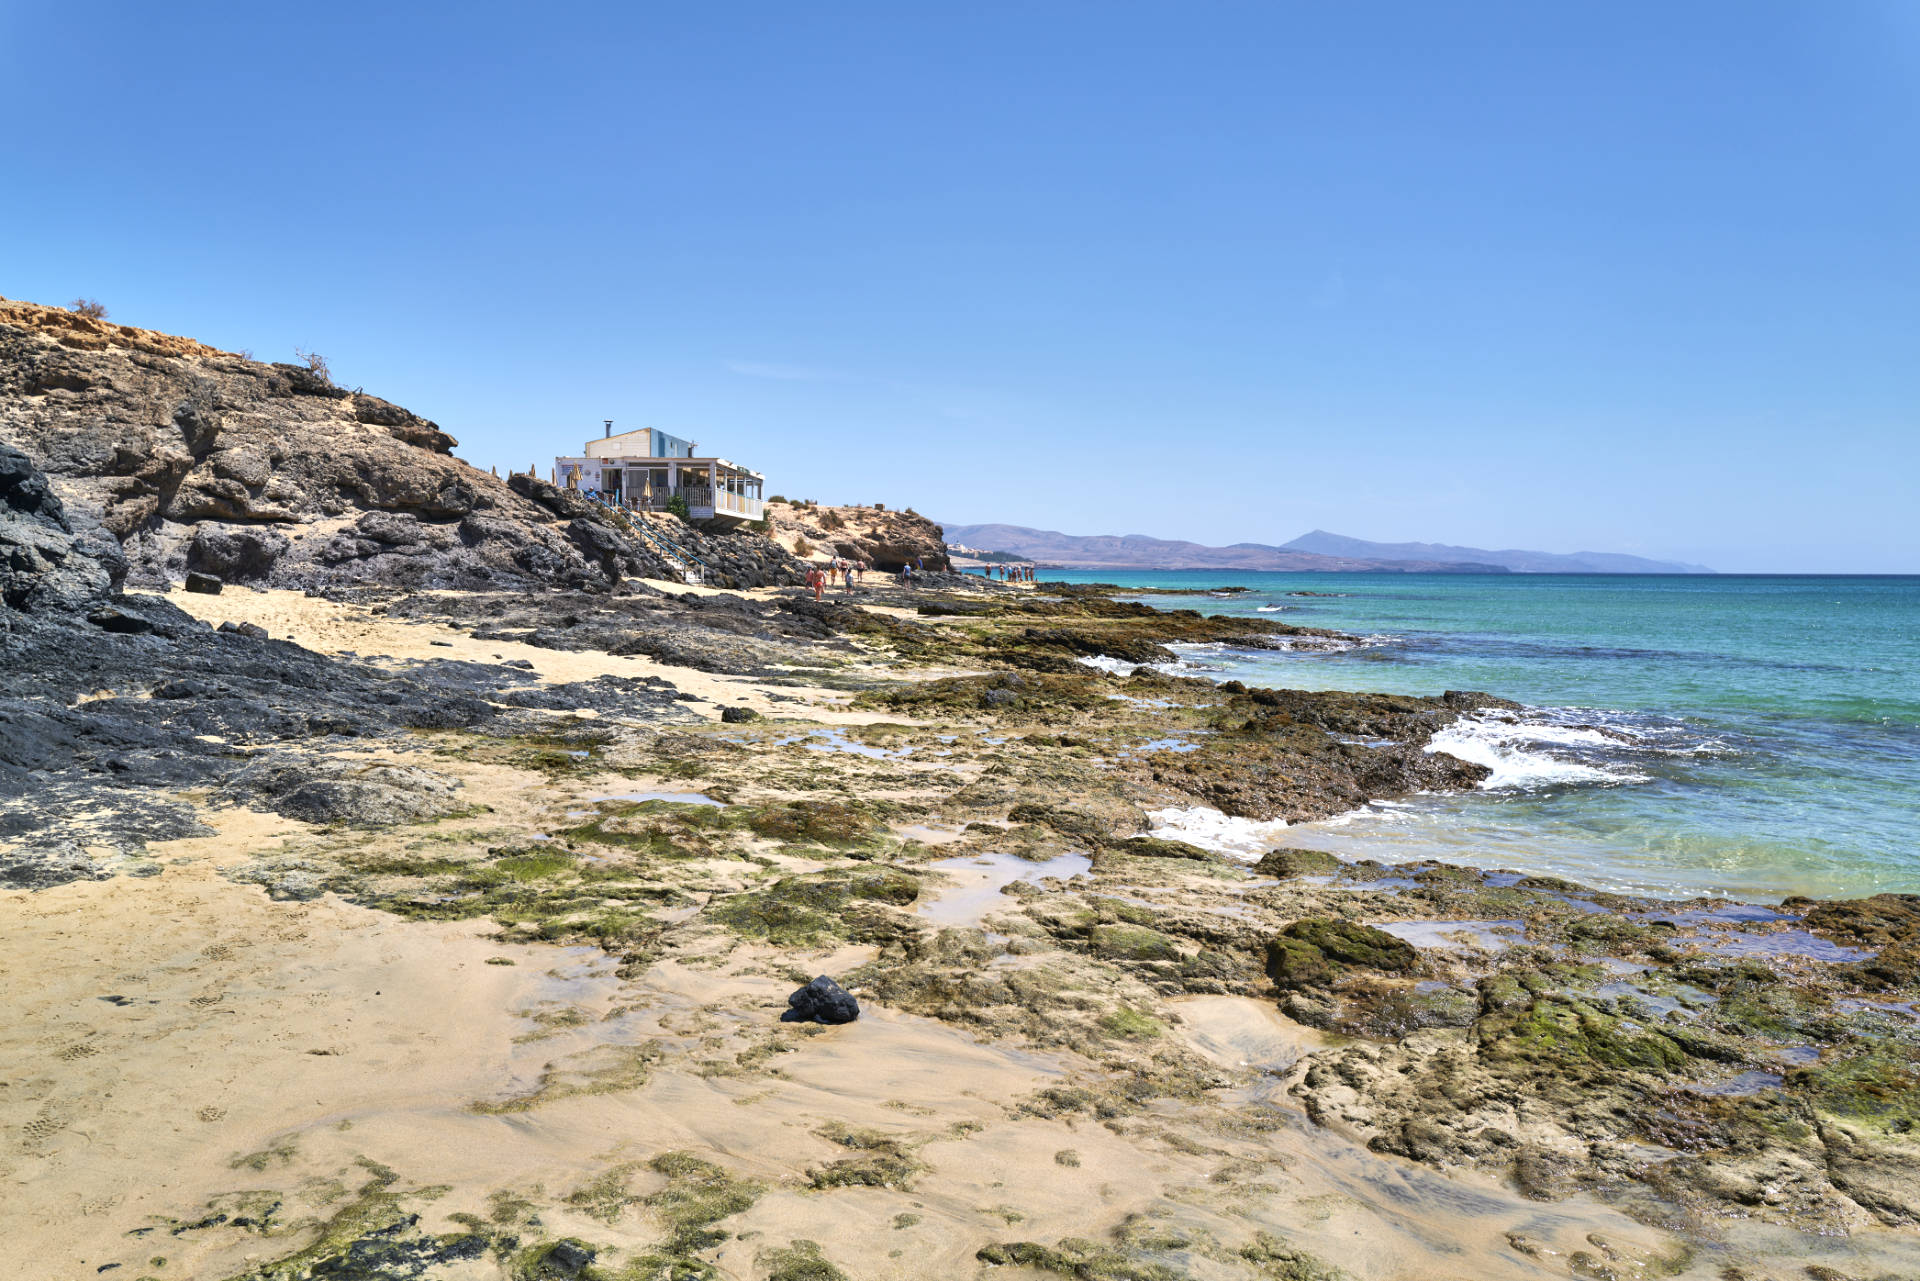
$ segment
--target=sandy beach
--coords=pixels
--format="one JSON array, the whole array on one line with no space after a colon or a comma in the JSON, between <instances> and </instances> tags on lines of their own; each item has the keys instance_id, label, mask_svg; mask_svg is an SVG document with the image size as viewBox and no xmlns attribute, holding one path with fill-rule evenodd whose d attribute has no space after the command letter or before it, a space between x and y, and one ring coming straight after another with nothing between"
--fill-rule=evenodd
<instances>
[{"instance_id":1,"label":"sandy beach","mask_svg":"<svg viewBox=\"0 0 1920 1281\"><path fill-rule=\"evenodd\" d=\"M1341 888L1130 835L1124 769L1192 693L1165 678L1116 678L1064 736L939 708L961 665L904 667L878 647L856 651L828 684L711 673L590 648L564 651L294 591L172 596L205 623L249 622L319 653L405 672L436 663L524 665L540 688L583 691L602 677L649 677L698 702L666 728L601 697L541 714L585 746L559 757L460 729L322 748L333 763L451 779L451 813L401 825L300 821L185 792L209 834L151 843L137 873L0 895L5 938L0 1174L20 1277L304 1278L355 1257L369 1276L872 1277L1021 1273L1108 1277L1764 1276L1767 1258L1826 1258L1835 1270L1903 1267L1911 1237L1829 1197L1822 1235L1805 1235L1806 1210L1733 1219L1701 1207L1680 1221L1574 1180L1547 1193L1457 1158L1422 1162L1366 1143L1378 1123L1309 1082L1368 1041L1240 980L1234 939L1317 910L1434 915L1391 889ZM859 1021L837 1027L780 1022L790 991L818 973L840 977L863 1004ZM1436 988L1473 982L1502 941L1441 924L1423 963ZM874 600L904 627L940 631L909 605ZM1523 1119L1514 1142L1564 1146L1565 1137ZM1077 837L1060 800L1097 823ZM723 707L750 707L758 719L722 724ZM1447 873L1451 894L1493 893Z\"/></svg>"}]
</instances>

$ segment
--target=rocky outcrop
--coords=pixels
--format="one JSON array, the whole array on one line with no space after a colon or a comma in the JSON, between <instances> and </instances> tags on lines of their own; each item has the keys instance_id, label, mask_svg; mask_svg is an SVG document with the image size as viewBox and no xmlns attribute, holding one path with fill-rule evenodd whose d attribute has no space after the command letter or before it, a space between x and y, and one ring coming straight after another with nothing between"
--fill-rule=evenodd
<instances>
[{"instance_id":1,"label":"rocky outcrop","mask_svg":"<svg viewBox=\"0 0 1920 1281\"><path fill-rule=\"evenodd\" d=\"M536 482L515 486L453 457L456 440L434 423L384 399L334 385L321 373L297 365L260 363L183 338L115 325L59 309L0 300L0 442L21 450L43 470L71 516L120 540L131 582L154 586L195 570L229 581L293 589L362 584L425 588L548 587L604 591L631 577L678 577L650 545L584 499ZM681 526L681 535L736 586L798 580L789 558L766 539L748 533L712 536Z\"/></svg>"},{"instance_id":2,"label":"rocky outcrop","mask_svg":"<svg viewBox=\"0 0 1920 1281\"><path fill-rule=\"evenodd\" d=\"M1236 681L1218 687L1232 698L1216 710L1217 731L1184 752L1148 754L1122 766L1136 777L1177 791L1229 815L1266 821L1322 818L1356 809L1376 798L1472 789L1490 777L1489 767L1428 748L1434 734L1464 714L1483 709L1511 710L1518 705L1486 694L1452 691L1438 698L1291 690L1248 689Z\"/></svg>"},{"instance_id":3,"label":"rocky outcrop","mask_svg":"<svg viewBox=\"0 0 1920 1281\"><path fill-rule=\"evenodd\" d=\"M526 473L510 476L508 486L568 522L569 535L584 554L603 565L609 575L624 575L680 582L685 566L699 570L706 585L732 589L802 584L807 567L776 541L747 530L704 529L669 515L614 516L576 490L561 488ZM633 522L643 522L656 539L632 535Z\"/></svg>"},{"instance_id":4,"label":"rocky outcrop","mask_svg":"<svg viewBox=\"0 0 1920 1281\"><path fill-rule=\"evenodd\" d=\"M21 451L0 444L0 600L8 609L30 613L71 613L108 596L127 572L116 541L95 525L84 520L76 527L45 477Z\"/></svg>"},{"instance_id":5,"label":"rocky outcrop","mask_svg":"<svg viewBox=\"0 0 1920 1281\"><path fill-rule=\"evenodd\" d=\"M506 665L430 664L404 673L315 654L242 622L212 628L159 597L120 592L126 566L115 538L63 504L46 477L18 450L0 445L0 887L40 887L122 870L157 871L139 858L146 842L207 834L180 793L195 788L312 823L378 827L458 812L473 804L446 775L422 768L340 763L316 755L410 730L515 725L522 706L577 706L597 695L574 688L541 686L529 673ZM664 719L684 718L668 689L627 680L616 693L624 709Z\"/></svg>"},{"instance_id":6,"label":"rocky outcrop","mask_svg":"<svg viewBox=\"0 0 1920 1281\"><path fill-rule=\"evenodd\" d=\"M769 501L766 516L774 538L785 547L794 548L798 539L816 560L840 557L864 563L889 574L908 564L930 573L952 569L941 527L914 512L855 506L834 507Z\"/></svg>"}]
</instances>

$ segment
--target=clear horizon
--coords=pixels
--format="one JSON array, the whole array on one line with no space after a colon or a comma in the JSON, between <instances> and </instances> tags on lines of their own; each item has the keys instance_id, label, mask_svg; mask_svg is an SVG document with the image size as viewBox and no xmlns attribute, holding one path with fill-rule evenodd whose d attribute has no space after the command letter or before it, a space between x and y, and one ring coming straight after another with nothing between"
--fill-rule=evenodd
<instances>
[{"instance_id":1,"label":"clear horizon","mask_svg":"<svg viewBox=\"0 0 1920 1281\"><path fill-rule=\"evenodd\" d=\"M326 353L337 377L439 421L478 467L544 468L601 430L659 426L767 473L768 492L1075 533L1278 545L1316 528L1374 541L1623 553L1741 572L1920 572L1920 165L1920 6L1858 3L1542 6L976 6L950 14L861 5L678 12L599 5L392 8L352 3L315 11L10 8L0 14L0 60L22 122L1 144L0 295L52 304L97 297L119 320L285 361L297 345Z\"/></svg>"}]
</instances>

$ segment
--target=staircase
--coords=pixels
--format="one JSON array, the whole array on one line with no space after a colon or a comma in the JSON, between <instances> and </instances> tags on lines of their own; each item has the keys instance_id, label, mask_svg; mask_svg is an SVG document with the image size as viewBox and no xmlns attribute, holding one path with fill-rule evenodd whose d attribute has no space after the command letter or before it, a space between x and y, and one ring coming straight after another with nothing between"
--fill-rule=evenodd
<instances>
[{"instance_id":1,"label":"staircase","mask_svg":"<svg viewBox=\"0 0 1920 1281\"><path fill-rule=\"evenodd\" d=\"M630 512L619 505L600 500L595 500L616 526L640 539L688 585L704 585L708 571L703 562L652 528L651 523L644 514Z\"/></svg>"}]
</instances>

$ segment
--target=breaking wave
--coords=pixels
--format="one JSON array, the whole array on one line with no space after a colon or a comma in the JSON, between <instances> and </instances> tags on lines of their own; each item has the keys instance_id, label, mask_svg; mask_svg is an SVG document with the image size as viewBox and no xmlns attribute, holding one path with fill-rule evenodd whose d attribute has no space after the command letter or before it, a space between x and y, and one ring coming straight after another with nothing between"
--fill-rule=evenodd
<instances>
[{"instance_id":1,"label":"breaking wave","mask_svg":"<svg viewBox=\"0 0 1920 1281\"><path fill-rule=\"evenodd\" d=\"M1172 807L1149 811L1149 835L1179 841L1244 861L1256 861L1275 844L1278 837L1289 825L1285 820L1262 821L1230 816L1206 806Z\"/></svg>"},{"instance_id":2,"label":"breaking wave","mask_svg":"<svg viewBox=\"0 0 1920 1281\"><path fill-rule=\"evenodd\" d=\"M1142 665L1129 662L1107 655L1078 656L1075 661L1083 665L1123 677L1130 676Z\"/></svg>"},{"instance_id":3,"label":"breaking wave","mask_svg":"<svg viewBox=\"0 0 1920 1281\"><path fill-rule=\"evenodd\" d=\"M1718 739L1703 739L1682 724L1656 724L1643 718L1586 709L1530 709L1523 713L1485 712L1464 716L1434 735L1427 746L1429 752L1442 752L1488 767L1493 774L1480 785L1485 790L1526 790L1580 784L1608 786L1652 781L1644 767L1655 757L1717 756L1732 750Z\"/></svg>"}]
</instances>

